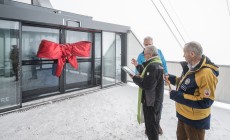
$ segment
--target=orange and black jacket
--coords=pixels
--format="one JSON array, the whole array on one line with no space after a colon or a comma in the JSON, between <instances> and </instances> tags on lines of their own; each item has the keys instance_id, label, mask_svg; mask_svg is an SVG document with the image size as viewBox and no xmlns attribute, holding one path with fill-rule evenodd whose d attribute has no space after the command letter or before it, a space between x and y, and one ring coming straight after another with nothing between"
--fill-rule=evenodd
<instances>
[{"instance_id":1,"label":"orange and black jacket","mask_svg":"<svg viewBox=\"0 0 230 140\"><path fill-rule=\"evenodd\" d=\"M182 63L181 64L183 68L182 76L181 77L177 77L172 75L169 75L169 79L170 83L177 86L176 90L172 90L170 93L170 99L176 101L176 107L177 115L178 119L179 119L189 125L191 125L197 128L202 129L210 129L211 105L213 104L215 97L215 93L216 87L218 80L217 78L219 74L218 66L211 62L209 58L203 55L201 60L199 64L194 68L190 70L187 67L184 62Z\"/></svg>"}]
</instances>

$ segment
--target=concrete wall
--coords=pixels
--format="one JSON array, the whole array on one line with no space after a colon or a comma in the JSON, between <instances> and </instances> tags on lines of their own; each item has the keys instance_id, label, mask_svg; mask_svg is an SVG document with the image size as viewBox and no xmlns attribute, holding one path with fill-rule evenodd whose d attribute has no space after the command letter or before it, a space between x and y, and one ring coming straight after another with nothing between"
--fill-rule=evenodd
<instances>
[{"instance_id":1,"label":"concrete wall","mask_svg":"<svg viewBox=\"0 0 230 140\"><path fill-rule=\"evenodd\" d=\"M131 68L131 69L135 71L135 67L132 63L131 65L131 59L133 58L137 59L138 55L143 51L143 48L141 42L140 42L132 31L129 31L127 38L127 66ZM129 77L131 76L127 76L127 81L131 81L133 80Z\"/></svg>"},{"instance_id":2,"label":"concrete wall","mask_svg":"<svg viewBox=\"0 0 230 140\"><path fill-rule=\"evenodd\" d=\"M216 99L214 100L226 103L230 103L230 79L229 81L230 75L230 66L227 66L219 65L219 68L220 74L218 78L218 84L216 89L216 93L215 95ZM131 63L131 59L133 58L137 58L140 52L144 51L143 50L141 43L136 37L134 33L132 31L128 33L128 38L127 57L127 67L128 65L131 69L135 70L135 68ZM167 61L168 70L169 74L173 74L177 76L180 76L182 71L181 64L180 66L179 62ZM127 77L127 81L132 82L132 80L128 75ZM166 87L165 85L165 89L168 89L167 85ZM172 86L173 89L176 89L174 88L176 87Z\"/></svg>"}]
</instances>

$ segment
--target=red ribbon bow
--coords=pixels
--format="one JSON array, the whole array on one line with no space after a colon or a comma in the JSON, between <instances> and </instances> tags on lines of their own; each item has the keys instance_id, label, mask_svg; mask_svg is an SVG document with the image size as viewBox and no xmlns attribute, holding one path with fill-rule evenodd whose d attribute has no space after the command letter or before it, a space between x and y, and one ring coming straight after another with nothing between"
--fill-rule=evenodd
<instances>
[{"instance_id":1,"label":"red ribbon bow","mask_svg":"<svg viewBox=\"0 0 230 140\"><path fill-rule=\"evenodd\" d=\"M76 68L77 70L78 66L76 56L83 57L89 57L90 55L91 42L87 41L81 41L76 43L68 44L59 44L46 40L42 40L39 46L38 52L37 53L37 57L42 58L54 59L58 59L58 63L56 71L56 75L58 78L61 74L63 69L64 64L66 63L66 59L68 60L72 67Z\"/></svg>"}]
</instances>

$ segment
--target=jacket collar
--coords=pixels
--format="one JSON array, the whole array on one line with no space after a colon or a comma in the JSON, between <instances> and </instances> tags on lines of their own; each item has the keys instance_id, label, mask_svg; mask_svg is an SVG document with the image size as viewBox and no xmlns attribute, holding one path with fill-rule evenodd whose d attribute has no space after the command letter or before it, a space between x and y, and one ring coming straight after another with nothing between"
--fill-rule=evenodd
<instances>
[{"instance_id":1,"label":"jacket collar","mask_svg":"<svg viewBox=\"0 0 230 140\"><path fill-rule=\"evenodd\" d=\"M161 59L157 56L155 56L151 58L144 62L143 65L145 66L149 63L153 61L157 61Z\"/></svg>"},{"instance_id":2,"label":"jacket collar","mask_svg":"<svg viewBox=\"0 0 230 140\"><path fill-rule=\"evenodd\" d=\"M194 72L206 67L207 68L213 69L212 70L215 74L217 77L219 74L219 70L218 69L219 67L212 62L211 61L209 58L204 55L202 55L202 59L200 61L195 67L190 70L191 71L193 71Z\"/></svg>"}]
</instances>

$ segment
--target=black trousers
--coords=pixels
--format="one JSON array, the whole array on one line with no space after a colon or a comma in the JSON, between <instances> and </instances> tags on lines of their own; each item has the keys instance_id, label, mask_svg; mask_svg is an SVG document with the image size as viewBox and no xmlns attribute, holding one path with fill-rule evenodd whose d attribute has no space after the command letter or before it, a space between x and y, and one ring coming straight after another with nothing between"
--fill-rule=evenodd
<instances>
[{"instance_id":1,"label":"black trousers","mask_svg":"<svg viewBox=\"0 0 230 140\"><path fill-rule=\"evenodd\" d=\"M144 103L143 106L143 110L145 122L146 131L148 139L151 140L159 140L159 134L158 136L159 126L159 122L155 121L157 120L156 118L156 114L153 107L151 106L146 106Z\"/></svg>"},{"instance_id":2,"label":"black trousers","mask_svg":"<svg viewBox=\"0 0 230 140\"><path fill-rule=\"evenodd\" d=\"M31 68L32 74L32 78L37 78L37 72L36 65L32 65Z\"/></svg>"},{"instance_id":3,"label":"black trousers","mask_svg":"<svg viewBox=\"0 0 230 140\"><path fill-rule=\"evenodd\" d=\"M16 78L15 80L18 81L18 63L12 63L13 70L15 74Z\"/></svg>"}]
</instances>

